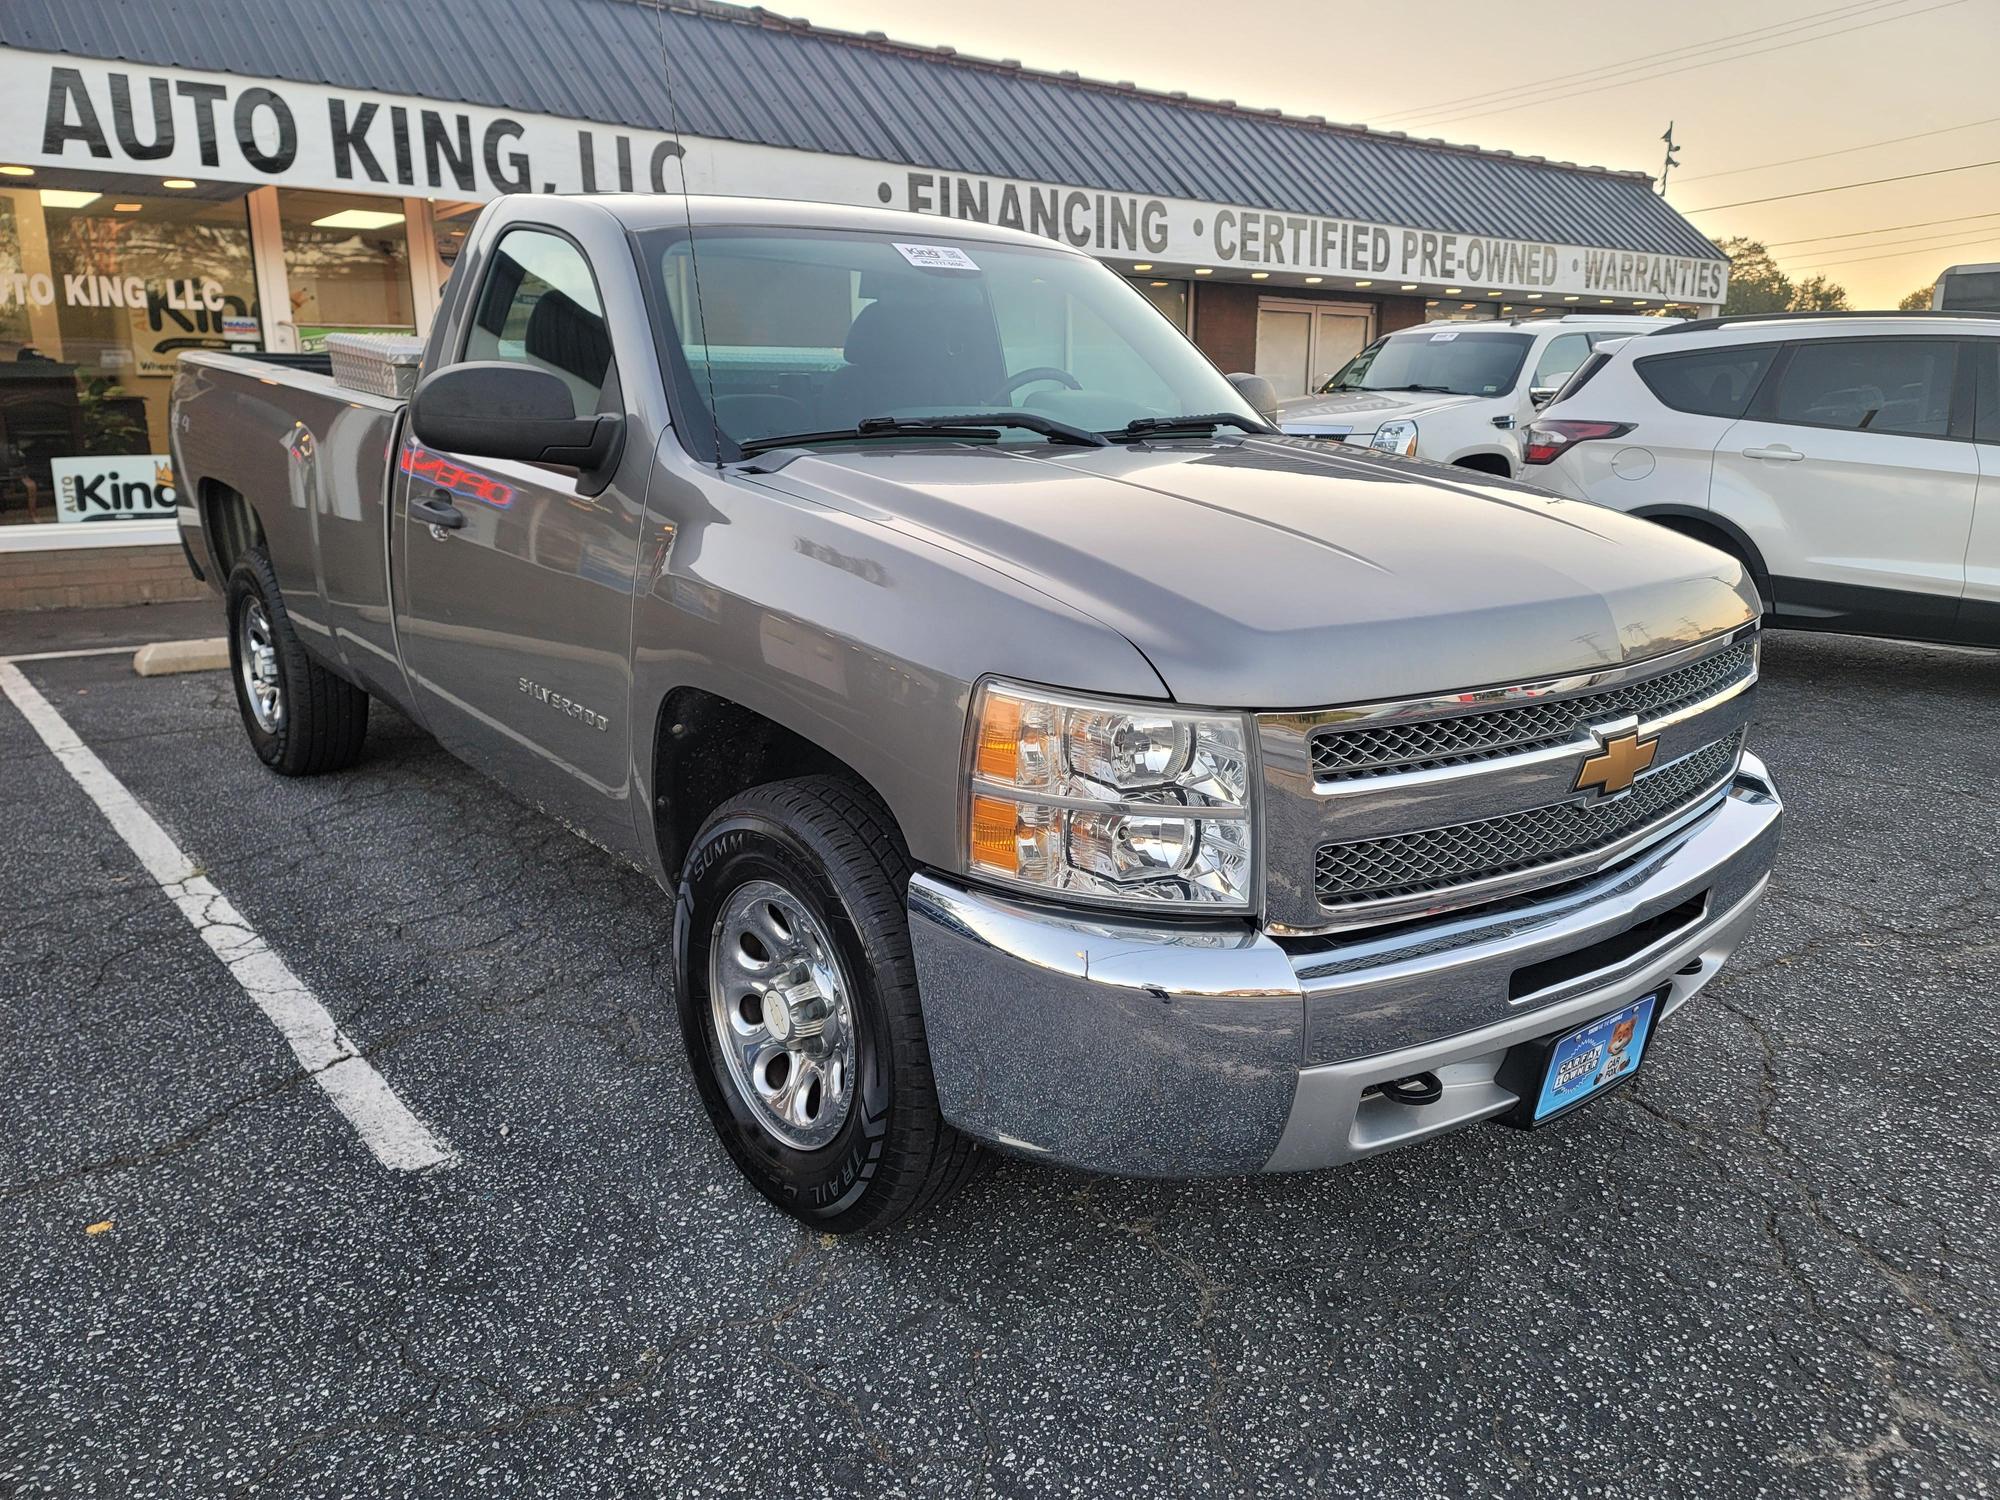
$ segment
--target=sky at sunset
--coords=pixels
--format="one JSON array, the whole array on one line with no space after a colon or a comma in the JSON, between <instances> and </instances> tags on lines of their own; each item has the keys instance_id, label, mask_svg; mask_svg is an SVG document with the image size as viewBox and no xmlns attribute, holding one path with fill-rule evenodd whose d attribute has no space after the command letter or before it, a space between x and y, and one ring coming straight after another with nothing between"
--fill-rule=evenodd
<instances>
[{"instance_id":1,"label":"sky at sunset","mask_svg":"<svg viewBox=\"0 0 2000 1500\"><path fill-rule=\"evenodd\" d=\"M1793 277L1822 273L1848 287L1853 306L1888 306L1950 264L2000 258L2000 0L1788 0L1781 4L1691 0L1672 5L1566 0L1505 8L1454 0L1369 5L1240 0L1224 5L1183 0L1010 0L1006 6L940 6L933 0L796 0L775 9L838 27L1150 87L1567 160L1657 171L1670 118L1683 151L1668 197L1707 233L1762 238ZM1905 180L1764 202L1778 195L1897 176ZM1974 163L1992 165L1920 177L1904 175Z\"/></svg>"}]
</instances>

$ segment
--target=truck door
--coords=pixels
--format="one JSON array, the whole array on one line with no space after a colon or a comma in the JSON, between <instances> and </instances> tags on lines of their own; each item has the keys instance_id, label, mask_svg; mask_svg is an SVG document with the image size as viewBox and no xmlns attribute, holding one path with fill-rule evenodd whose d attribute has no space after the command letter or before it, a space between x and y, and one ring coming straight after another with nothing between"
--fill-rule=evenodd
<instances>
[{"instance_id":1,"label":"truck door","mask_svg":"<svg viewBox=\"0 0 2000 1500\"><path fill-rule=\"evenodd\" d=\"M643 500L618 482L594 497L580 493L573 472L556 467L437 451L406 435L398 458L405 490L398 520L402 575L399 624L405 662L422 717L446 747L614 850L631 848L628 698L631 609ZM477 277L462 338L447 360L520 361L554 373L569 385L578 415L623 410L616 348L592 267L575 240L550 228L509 227L467 272Z\"/></svg>"}]
</instances>

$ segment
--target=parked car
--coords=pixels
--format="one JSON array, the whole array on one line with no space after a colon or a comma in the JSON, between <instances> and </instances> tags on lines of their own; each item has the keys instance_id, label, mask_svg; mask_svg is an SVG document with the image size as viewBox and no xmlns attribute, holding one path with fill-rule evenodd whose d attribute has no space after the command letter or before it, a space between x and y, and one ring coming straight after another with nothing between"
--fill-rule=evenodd
<instances>
[{"instance_id":1,"label":"parked car","mask_svg":"<svg viewBox=\"0 0 2000 1500\"><path fill-rule=\"evenodd\" d=\"M1715 976L1765 892L1782 810L1761 764L1744 749L1757 671L1757 602L1747 576L1709 549L1599 508L1279 434L1130 286L1090 256L1015 231L887 212L751 200L513 195L482 210L419 359L416 343L334 335L332 364L194 351L181 359L171 402L180 527L192 562L225 600L239 710L255 753L282 774L336 771L361 756L371 694L418 720L453 751L656 878L675 900L673 997L700 1097L732 1159L773 1202L829 1231L884 1225L963 1181L979 1144L1104 1172L1176 1177L1332 1166L1487 1118L1541 1124L1632 1074L1653 1031Z\"/></svg>"},{"instance_id":2,"label":"parked car","mask_svg":"<svg viewBox=\"0 0 2000 1500\"><path fill-rule=\"evenodd\" d=\"M1536 319L1431 323L1385 335L1367 346L1314 392L1279 403L1278 422L1286 432L1502 475L1516 475L1521 465L1519 434L1602 340L1656 330L1664 320L1644 316L1574 314Z\"/></svg>"},{"instance_id":3,"label":"parked car","mask_svg":"<svg viewBox=\"0 0 2000 1500\"><path fill-rule=\"evenodd\" d=\"M1639 515L1728 551L1757 578L1772 624L1979 645L2000 644L2000 316L1903 312L1736 317L1681 324L1594 356L1528 432L1525 476L1550 489Z\"/></svg>"}]
</instances>

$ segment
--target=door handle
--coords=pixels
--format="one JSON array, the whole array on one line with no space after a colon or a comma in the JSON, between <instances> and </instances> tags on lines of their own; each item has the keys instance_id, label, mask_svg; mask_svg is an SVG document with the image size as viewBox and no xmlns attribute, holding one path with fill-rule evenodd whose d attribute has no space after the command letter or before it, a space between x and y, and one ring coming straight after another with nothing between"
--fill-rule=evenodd
<instances>
[{"instance_id":1,"label":"door handle","mask_svg":"<svg viewBox=\"0 0 2000 1500\"><path fill-rule=\"evenodd\" d=\"M430 495L412 499L409 508L411 519L431 527L453 530L461 528L465 523L465 515L440 492L434 492Z\"/></svg>"},{"instance_id":2,"label":"door handle","mask_svg":"<svg viewBox=\"0 0 2000 1500\"><path fill-rule=\"evenodd\" d=\"M1743 456L1755 459L1791 462L1801 461L1807 456L1803 453L1783 445L1767 446L1742 450Z\"/></svg>"}]
</instances>

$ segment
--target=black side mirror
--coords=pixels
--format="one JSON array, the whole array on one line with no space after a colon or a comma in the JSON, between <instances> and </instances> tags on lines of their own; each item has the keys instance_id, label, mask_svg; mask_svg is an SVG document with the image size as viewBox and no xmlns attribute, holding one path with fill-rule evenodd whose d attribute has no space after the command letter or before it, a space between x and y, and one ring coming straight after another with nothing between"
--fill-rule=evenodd
<instances>
[{"instance_id":1,"label":"black side mirror","mask_svg":"<svg viewBox=\"0 0 2000 1500\"><path fill-rule=\"evenodd\" d=\"M1278 398L1274 387L1269 380L1256 374L1239 372L1228 374L1226 378L1244 400L1266 420L1276 426L1278 418Z\"/></svg>"},{"instance_id":2,"label":"black side mirror","mask_svg":"<svg viewBox=\"0 0 2000 1500\"><path fill-rule=\"evenodd\" d=\"M576 415L570 387L550 371L507 361L473 361L451 365L421 379L411 400L411 428L418 440L427 446L465 455L557 465L577 469L588 483L578 486L585 493L600 493L622 446L625 419L613 414Z\"/></svg>"}]
</instances>

